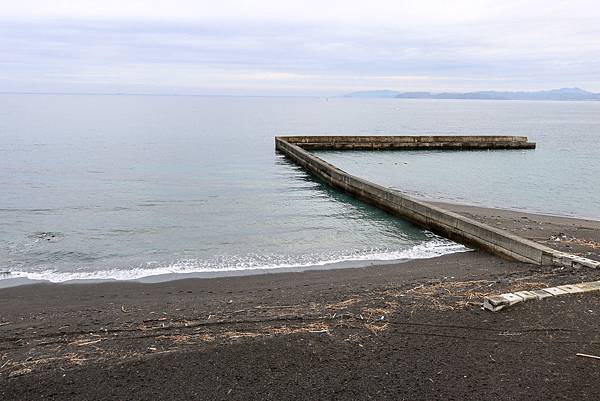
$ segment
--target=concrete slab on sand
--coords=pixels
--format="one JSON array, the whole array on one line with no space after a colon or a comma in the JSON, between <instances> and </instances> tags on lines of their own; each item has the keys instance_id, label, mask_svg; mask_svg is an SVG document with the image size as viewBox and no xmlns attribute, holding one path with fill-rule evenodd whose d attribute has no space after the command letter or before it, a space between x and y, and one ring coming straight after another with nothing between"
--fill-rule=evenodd
<instances>
[{"instance_id":1,"label":"concrete slab on sand","mask_svg":"<svg viewBox=\"0 0 600 401\"><path fill-rule=\"evenodd\" d=\"M576 284L570 284L529 291L521 291L513 293L509 293L487 297L484 301L482 305L484 309L496 312L514 304L531 300L539 300L551 297L573 294L577 294L596 291L600 291L600 281L595 281Z\"/></svg>"},{"instance_id":2,"label":"concrete slab on sand","mask_svg":"<svg viewBox=\"0 0 600 401\"><path fill-rule=\"evenodd\" d=\"M523 298L524 301L533 300L537 299L538 298L536 294L532 292L528 291L519 291L514 293L514 294L519 296L519 297Z\"/></svg>"}]
</instances>

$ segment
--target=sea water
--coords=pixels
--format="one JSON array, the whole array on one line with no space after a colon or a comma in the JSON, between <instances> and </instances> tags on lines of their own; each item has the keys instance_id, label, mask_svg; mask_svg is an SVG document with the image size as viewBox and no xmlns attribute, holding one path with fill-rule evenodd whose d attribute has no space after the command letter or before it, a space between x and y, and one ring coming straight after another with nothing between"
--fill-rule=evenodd
<instances>
[{"instance_id":1,"label":"sea water","mask_svg":"<svg viewBox=\"0 0 600 401\"><path fill-rule=\"evenodd\" d=\"M430 257L466 250L462 246L436 236L328 187L274 151L274 135L356 135L486 134L528 135L539 147L532 151L480 152L320 152L321 156L356 174L421 198L522 209L556 214L600 218L599 174L600 103L461 101L374 99L87 95L0 95L0 279L20 277L58 281L77 279L130 279L168 273L214 273L271 271L329 265L333 263L401 260Z\"/></svg>"}]
</instances>

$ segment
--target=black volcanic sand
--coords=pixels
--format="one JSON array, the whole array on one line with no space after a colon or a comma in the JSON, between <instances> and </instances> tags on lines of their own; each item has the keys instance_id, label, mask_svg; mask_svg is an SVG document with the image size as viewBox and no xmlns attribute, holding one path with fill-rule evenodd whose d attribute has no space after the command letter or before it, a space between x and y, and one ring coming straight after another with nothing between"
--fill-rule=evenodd
<instances>
[{"instance_id":1,"label":"black volcanic sand","mask_svg":"<svg viewBox=\"0 0 600 401\"><path fill-rule=\"evenodd\" d=\"M600 392L600 360L575 356L579 353L600 355L600 294L592 293L527 302L494 314L479 308L484 295L600 279L600 270L541 267L508 261L476 251L430 259L375 267L204 279L190 279L153 284L129 282L67 285L41 284L0 289L0 400L222 400L382 400L548 400L597 399ZM464 213L508 229L518 230L558 246L577 246L576 252L598 256L596 245L600 239L600 223L485 209L465 208ZM562 233L564 240L550 239Z\"/></svg>"}]
</instances>

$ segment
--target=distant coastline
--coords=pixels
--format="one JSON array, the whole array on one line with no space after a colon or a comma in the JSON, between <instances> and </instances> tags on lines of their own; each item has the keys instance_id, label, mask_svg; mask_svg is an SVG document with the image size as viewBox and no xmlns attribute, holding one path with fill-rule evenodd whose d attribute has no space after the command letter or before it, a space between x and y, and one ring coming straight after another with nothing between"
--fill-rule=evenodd
<instances>
[{"instance_id":1,"label":"distant coastline","mask_svg":"<svg viewBox=\"0 0 600 401\"><path fill-rule=\"evenodd\" d=\"M457 99L480 100L535 100L580 101L600 101L600 93L594 93L578 88L563 88L541 91L517 91L513 92L507 91L488 91L466 92L443 92L439 93L433 92L402 92L391 90L383 90L361 91L349 93L343 96L351 98L392 98L415 99Z\"/></svg>"}]
</instances>

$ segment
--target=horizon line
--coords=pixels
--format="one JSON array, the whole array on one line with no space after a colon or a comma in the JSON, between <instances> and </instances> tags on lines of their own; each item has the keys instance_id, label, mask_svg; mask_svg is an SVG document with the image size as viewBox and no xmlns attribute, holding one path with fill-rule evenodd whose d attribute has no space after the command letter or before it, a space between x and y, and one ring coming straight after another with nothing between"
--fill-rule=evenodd
<instances>
[{"instance_id":1,"label":"horizon line","mask_svg":"<svg viewBox=\"0 0 600 401\"><path fill-rule=\"evenodd\" d=\"M79 96L93 95L96 96L141 96L188 97L294 97L317 98L343 98L350 94L366 92L396 92L399 94L424 93L435 94L463 94L487 92L520 93L531 93L569 89L578 89L596 95L600 95L600 93L592 92L577 86L565 86L558 88L531 90L502 90L492 89L465 91L439 91L423 90L401 91L390 89L373 89L351 90L333 95L305 94L223 94L174 93L168 93L150 92L146 93L124 92L88 92L58 91L0 91L0 95L56 95ZM438 99L441 100L453 100L451 99ZM488 99L478 99L481 100L490 100ZM472 99L463 99L466 100L474 100Z\"/></svg>"}]
</instances>

